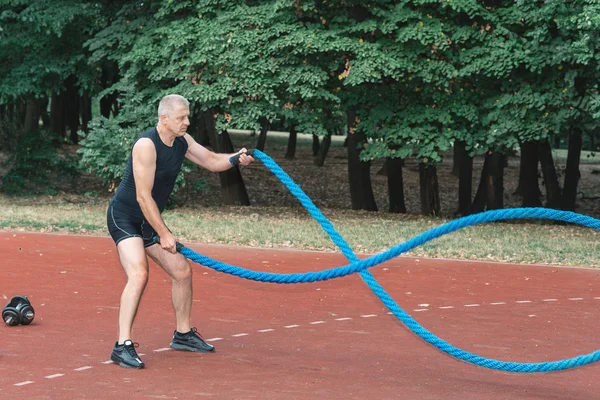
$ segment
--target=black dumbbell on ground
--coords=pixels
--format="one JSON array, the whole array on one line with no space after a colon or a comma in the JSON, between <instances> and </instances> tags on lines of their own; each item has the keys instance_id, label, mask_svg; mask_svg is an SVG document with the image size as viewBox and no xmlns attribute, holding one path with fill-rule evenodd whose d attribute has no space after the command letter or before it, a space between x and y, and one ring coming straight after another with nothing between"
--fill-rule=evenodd
<instances>
[{"instance_id":1,"label":"black dumbbell on ground","mask_svg":"<svg viewBox=\"0 0 600 400\"><path fill-rule=\"evenodd\" d=\"M25 325L29 325L33 320L35 316L34 309L26 296L14 296L11 300L4 308L2 312L2 317L5 323L10 326L15 326L20 324Z\"/></svg>"}]
</instances>

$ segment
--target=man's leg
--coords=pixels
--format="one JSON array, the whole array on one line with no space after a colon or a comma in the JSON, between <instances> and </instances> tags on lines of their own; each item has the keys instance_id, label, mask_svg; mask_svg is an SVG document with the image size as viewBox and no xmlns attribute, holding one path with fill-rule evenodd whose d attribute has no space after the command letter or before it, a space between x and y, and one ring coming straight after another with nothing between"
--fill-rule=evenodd
<instances>
[{"instance_id":1,"label":"man's leg","mask_svg":"<svg viewBox=\"0 0 600 400\"><path fill-rule=\"evenodd\" d=\"M143 242L142 238L138 237L130 237L119 242L117 246L120 261L127 277L127 282L121 296L119 315L119 338L117 343L115 343L111 356L111 360L123 367L140 369L145 366L139 357L135 349L136 344L131 340L132 336L132 327L142 295L146 286L148 278L148 264Z\"/></svg>"},{"instance_id":2,"label":"man's leg","mask_svg":"<svg viewBox=\"0 0 600 400\"><path fill-rule=\"evenodd\" d=\"M172 279L172 300L175 311L177 328L170 346L176 349L200 352L210 352L214 351L214 346L208 344L202 340L195 329L191 329L191 314L193 297L192 278L192 269L187 259L179 253L171 253L163 249L157 244L145 248L148 254Z\"/></svg>"},{"instance_id":3,"label":"man's leg","mask_svg":"<svg viewBox=\"0 0 600 400\"><path fill-rule=\"evenodd\" d=\"M180 332L188 332L191 328L191 316L193 292L192 285L192 271L188 261L184 256L179 253L173 254L161 248L160 245L153 245L146 248L148 254L172 279L172 300L175 311L177 324L177 330Z\"/></svg>"},{"instance_id":4,"label":"man's leg","mask_svg":"<svg viewBox=\"0 0 600 400\"><path fill-rule=\"evenodd\" d=\"M148 280L148 265L142 238L137 237L133 237L120 241L117 247L121 264L127 277L127 282L121 296L119 318L119 344L123 344L127 340L132 338L132 327L138 308L140 301Z\"/></svg>"}]
</instances>

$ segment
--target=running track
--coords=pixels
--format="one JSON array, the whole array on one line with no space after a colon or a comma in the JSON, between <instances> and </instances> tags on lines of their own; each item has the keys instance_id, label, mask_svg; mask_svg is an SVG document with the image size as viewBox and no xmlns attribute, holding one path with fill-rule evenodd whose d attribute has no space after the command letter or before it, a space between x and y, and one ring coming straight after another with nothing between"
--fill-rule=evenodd
<instances>
[{"instance_id":1,"label":"running track","mask_svg":"<svg viewBox=\"0 0 600 400\"><path fill-rule=\"evenodd\" d=\"M291 285L262 284L228 276L194 264L194 326L218 348L215 354L193 354L168 350L174 324L168 276L155 265L151 266L150 281L133 331L147 369L128 371L107 362L117 331L118 300L125 280L110 238L0 232L0 294L3 306L14 294L28 295L37 313L33 325L16 327L0 326L0 399L8 399L366 399L493 399L600 399L600 365L596 364L568 371L545 374L519 374L491 371L455 360L422 341L390 315L357 274L327 282ZM425 327L456 346L487 357L524 362L549 361L587 353L600 348L600 271L582 268L566 268L398 258L370 270L396 301ZM313 271L346 263L340 254L189 245L191 249L222 261L252 269L283 273Z\"/></svg>"}]
</instances>

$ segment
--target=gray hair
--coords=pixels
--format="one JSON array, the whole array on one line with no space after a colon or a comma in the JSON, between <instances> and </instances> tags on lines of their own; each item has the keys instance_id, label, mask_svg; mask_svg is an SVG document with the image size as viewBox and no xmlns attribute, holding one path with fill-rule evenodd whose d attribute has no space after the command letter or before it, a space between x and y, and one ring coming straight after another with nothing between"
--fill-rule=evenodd
<instances>
[{"instance_id":1,"label":"gray hair","mask_svg":"<svg viewBox=\"0 0 600 400\"><path fill-rule=\"evenodd\" d=\"M180 95L175 94L171 94L163 97L159 103L158 112L159 121L161 116L161 115L165 115L170 116L175 109L176 105L182 105L189 108L189 101Z\"/></svg>"}]
</instances>

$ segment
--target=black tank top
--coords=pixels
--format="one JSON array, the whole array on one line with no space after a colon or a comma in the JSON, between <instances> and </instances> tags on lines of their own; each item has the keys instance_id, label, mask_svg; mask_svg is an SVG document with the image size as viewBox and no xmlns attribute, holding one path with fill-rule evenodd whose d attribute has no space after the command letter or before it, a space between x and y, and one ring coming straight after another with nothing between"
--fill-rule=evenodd
<instances>
[{"instance_id":1,"label":"black tank top","mask_svg":"<svg viewBox=\"0 0 600 400\"><path fill-rule=\"evenodd\" d=\"M141 134L134 144L141 138L150 138L154 143L156 150L156 166L152 197L156 203L160 212L166 207L167 201L174 187L175 182L182 166L184 158L188 148L187 140L183 137L177 137L171 147L164 145L155 127ZM137 201L136 190L132 166L132 155L131 152L124 171L123 178L111 202L117 207L123 206L137 217L143 217L143 214Z\"/></svg>"}]
</instances>

